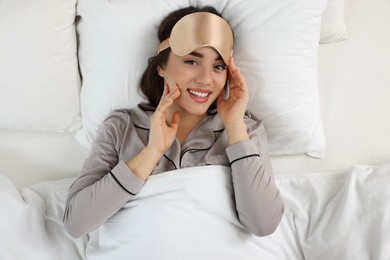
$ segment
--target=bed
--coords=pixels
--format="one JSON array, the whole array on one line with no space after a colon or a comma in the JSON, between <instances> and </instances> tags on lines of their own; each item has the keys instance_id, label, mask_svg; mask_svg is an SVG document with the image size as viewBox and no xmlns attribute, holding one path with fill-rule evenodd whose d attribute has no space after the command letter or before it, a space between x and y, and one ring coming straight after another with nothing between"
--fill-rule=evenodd
<instances>
[{"instance_id":1,"label":"bed","mask_svg":"<svg viewBox=\"0 0 390 260\"><path fill-rule=\"evenodd\" d=\"M386 260L390 254L390 193L388 187L390 183L390 79L388 71L390 67L390 3L385 0L328 0L238 1L160 1L54 0L50 3L40 0L26 2L19 0L6 0L0 2L0 199L0 259L123 259L131 254L135 259L354 259ZM66 234L62 224L64 202L68 187L80 171L99 124L111 109L133 106L141 100L136 90L137 77L157 46L154 35L159 20L170 10L190 4L201 5L214 4L232 25L236 37L234 57L251 86L250 110L264 120L269 140L275 177L286 204L286 212L278 229L268 237L255 237L244 232L234 216L228 168L212 166L199 169L183 169L151 177L137 201L130 203L114 218L91 234L75 239ZM141 223L133 217L162 213L167 217L160 222L153 222L146 216ZM161 231L154 237L144 234L157 229ZM207 195L216 196L216 200L207 200ZM209 185L199 185L207 179ZM127 230L118 226L129 225ZM167 231L174 224L178 227ZM123 231L131 230L131 236ZM179 200L187 203L172 203Z\"/></svg>"}]
</instances>

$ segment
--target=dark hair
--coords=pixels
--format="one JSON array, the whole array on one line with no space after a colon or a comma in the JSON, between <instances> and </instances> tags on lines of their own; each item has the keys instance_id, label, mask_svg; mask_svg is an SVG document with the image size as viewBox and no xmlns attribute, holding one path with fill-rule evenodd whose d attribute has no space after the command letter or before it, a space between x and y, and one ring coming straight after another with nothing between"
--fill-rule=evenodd
<instances>
[{"instance_id":1,"label":"dark hair","mask_svg":"<svg viewBox=\"0 0 390 260\"><path fill-rule=\"evenodd\" d=\"M144 96L152 106L157 107L158 104L163 93L164 85L164 79L159 75L157 70L158 66L165 66L168 60L171 49L167 48L159 53L158 55L151 57L148 61L148 65L141 78L139 88ZM161 23L158 29L158 36L160 43L166 39L169 38L173 27L181 18L189 14L197 12L208 12L223 17L214 7L209 6L201 7L197 7L191 6L186 8L181 9L171 12Z\"/></svg>"}]
</instances>

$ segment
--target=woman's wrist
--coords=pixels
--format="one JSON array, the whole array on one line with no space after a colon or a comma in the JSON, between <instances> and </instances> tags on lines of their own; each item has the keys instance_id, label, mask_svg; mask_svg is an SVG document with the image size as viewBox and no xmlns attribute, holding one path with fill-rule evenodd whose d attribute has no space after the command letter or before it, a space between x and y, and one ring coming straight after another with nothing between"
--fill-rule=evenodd
<instances>
[{"instance_id":1,"label":"woman's wrist","mask_svg":"<svg viewBox=\"0 0 390 260\"><path fill-rule=\"evenodd\" d=\"M131 160L127 161L127 165L134 175L143 180L146 180L150 175L160 159L164 155L147 146L143 149L142 149L140 153L133 158Z\"/></svg>"},{"instance_id":2,"label":"woman's wrist","mask_svg":"<svg viewBox=\"0 0 390 260\"><path fill-rule=\"evenodd\" d=\"M225 128L226 132L227 132L229 145L231 145L240 142L240 141L249 140L249 137L245 123L242 120L242 122L235 124L233 124L225 125Z\"/></svg>"}]
</instances>

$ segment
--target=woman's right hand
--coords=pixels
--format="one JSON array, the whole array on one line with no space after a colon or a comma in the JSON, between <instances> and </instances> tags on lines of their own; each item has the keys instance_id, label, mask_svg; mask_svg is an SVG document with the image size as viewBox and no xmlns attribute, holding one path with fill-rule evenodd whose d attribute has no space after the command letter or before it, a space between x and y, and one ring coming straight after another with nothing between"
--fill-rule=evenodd
<instances>
[{"instance_id":1,"label":"woman's right hand","mask_svg":"<svg viewBox=\"0 0 390 260\"><path fill-rule=\"evenodd\" d=\"M171 146L176 137L177 130L179 125L180 115L178 111L173 113L170 119L168 117L169 115L168 110L172 105L176 99L180 96L180 89L176 86L170 91L170 87L165 84L163 94L157 107L154 114L151 116L150 123L150 128L149 141L147 147L160 154L163 155Z\"/></svg>"},{"instance_id":2,"label":"woman's right hand","mask_svg":"<svg viewBox=\"0 0 390 260\"><path fill-rule=\"evenodd\" d=\"M168 119L167 121L169 107L171 107L175 99L176 99L180 96L180 92L177 86L170 92L168 86L165 86L163 94L154 114L150 117L150 129L148 145L137 155L133 158L127 161L127 165L134 175L143 180L146 180L150 175L158 162L163 155L171 146L176 136L180 118L179 112L174 112L169 123Z\"/></svg>"}]
</instances>

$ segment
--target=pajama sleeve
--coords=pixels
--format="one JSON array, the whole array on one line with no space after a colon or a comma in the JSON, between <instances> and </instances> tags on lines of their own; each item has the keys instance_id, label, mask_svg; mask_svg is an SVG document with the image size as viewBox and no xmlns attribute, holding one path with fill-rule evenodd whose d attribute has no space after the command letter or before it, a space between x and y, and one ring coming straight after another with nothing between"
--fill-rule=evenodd
<instances>
[{"instance_id":1,"label":"pajama sleeve","mask_svg":"<svg viewBox=\"0 0 390 260\"><path fill-rule=\"evenodd\" d=\"M231 164L233 185L237 212L240 221L249 231L257 236L265 236L274 232L279 224L283 215L284 209L284 204L278 188L275 183L269 154L267 148L267 140L265 130L261 122L251 116L245 119L250 139L246 141L242 141L227 147L226 151Z\"/></svg>"},{"instance_id":2,"label":"pajama sleeve","mask_svg":"<svg viewBox=\"0 0 390 260\"><path fill-rule=\"evenodd\" d=\"M139 192L145 182L135 176L127 166L125 162L118 160L118 152L121 141L123 131L128 131L128 122L126 122L126 117L121 117L120 114L111 114L105 121L99 129L97 136L91 147L90 155L85 162L80 175L74 182L70 188L66 203L64 217L64 225L69 234L74 237L79 237L97 228L118 211L134 196Z\"/></svg>"}]
</instances>

